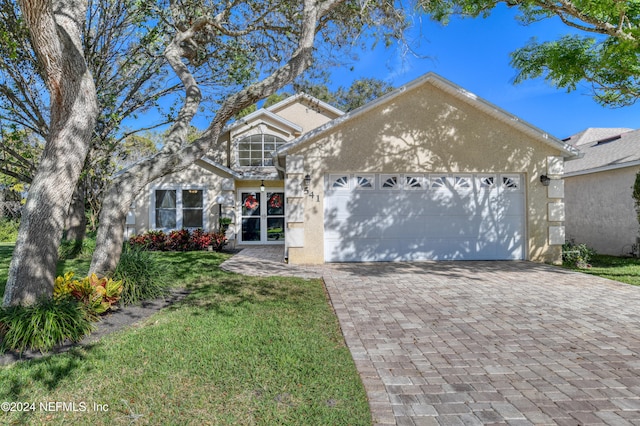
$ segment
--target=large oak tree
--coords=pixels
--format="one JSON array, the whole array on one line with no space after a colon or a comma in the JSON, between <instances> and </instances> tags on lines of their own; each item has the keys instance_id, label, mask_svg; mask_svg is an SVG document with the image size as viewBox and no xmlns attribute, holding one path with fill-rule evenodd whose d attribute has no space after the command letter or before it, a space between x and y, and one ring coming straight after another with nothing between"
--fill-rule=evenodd
<instances>
[{"instance_id":1,"label":"large oak tree","mask_svg":"<svg viewBox=\"0 0 640 426\"><path fill-rule=\"evenodd\" d=\"M98 114L97 99L93 78L85 62L81 40L81 31L86 11L86 3L60 0L21 0L20 5L24 19L27 24L42 73L50 95L50 116L48 138L35 175L30 187L13 256L9 269L9 277L5 290L4 301L5 305L33 303L38 297L52 295L60 241L69 204L85 161Z\"/></svg>"}]
</instances>

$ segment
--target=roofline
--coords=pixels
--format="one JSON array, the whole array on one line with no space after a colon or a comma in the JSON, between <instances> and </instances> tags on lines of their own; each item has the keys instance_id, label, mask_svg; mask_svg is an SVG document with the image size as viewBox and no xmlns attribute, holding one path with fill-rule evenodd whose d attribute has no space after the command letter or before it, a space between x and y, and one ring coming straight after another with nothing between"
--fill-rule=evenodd
<instances>
[{"instance_id":1,"label":"roofline","mask_svg":"<svg viewBox=\"0 0 640 426\"><path fill-rule=\"evenodd\" d=\"M205 156L195 161L197 162L194 163L202 162L208 165L218 169L226 173L231 175L233 178L237 179L241 179L242 177L240 174L233 170L214 161Z\"/></svg>"},{"instance_id":2,"label":"roofline","mask_svg":"<svg viewBox=\"0 0 640 426\"><path fill-rule=\"evenodd\" d=\"M266 108L266 109L270 111L283 107L296 101L301 98L303 98L311 102L316 103L324 109L334 113L334 114L341 116L345 114L345 112L323 101L303 92L297 94L286 98L281 101Z\"/></svg>"},{"instance_id":3,"label":"roofline","mask_svg":"<svg viewBox=\"0 0 640 426\"><path fill-rule=\"evenodd\" d=\"M270 118L283 125L290 128L295 132L301 133L304 129L302 127L276 114L265 108L261 108L236 121L230 125L224 128L222 132L230 131L247 124L251 121L258 118L263 115L265 115Z\"/></svg>"},{"instance_id":4,"label":"roofline","mask_svg":"<svg viewBox=\"0 0 640 426\"><path fill-rule=\"evenodd\" d=\"M389 102L403 94L427 83L431 84L436 87L471 105L501 121L531 136L535 139L562 151L566 154L566 159L579 158L581 154L578 149L507 112L501 108L481 98L433 72L430 72L372 101L327 123L283 146L277 152L277 156L284 155L292 148L303 143L308 140L320 136L341 124L364 114L372 109Z\"/></svg>"},{"instance_id":5,"label":"roofline","mask_svg":"<svg viewBox=\"0 0 640 426\"><path fill-rule=\"evenodd\" d=\"M625 168L629 167L640 166L640 160L635 160L629 162L613 164L598 167L594 168L577 171L571 172L565 172L563 175L564 178L596 173L614 170Z\"/></svg>"}]
</instances>

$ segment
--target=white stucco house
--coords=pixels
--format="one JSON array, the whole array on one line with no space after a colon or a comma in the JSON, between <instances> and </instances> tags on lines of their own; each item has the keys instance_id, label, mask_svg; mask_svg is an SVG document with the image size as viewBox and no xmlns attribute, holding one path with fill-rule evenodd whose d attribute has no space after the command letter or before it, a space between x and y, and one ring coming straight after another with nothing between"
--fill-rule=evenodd
<instances>
[{"instance_id":1,"label":"white stucco house","mask_svg":"<svg viewBox=\"0 0 640 426\"><path fill-rule=\"evenodd\" d=\"M632 191L636 176L640 169L640 131L626 128L590 128L565 140L583 153L583 158L566 163L564 176L565 184L566 232L567 238L594 248L598 253L614 255L627 255L632 253L640 228L634 206Z\"/></svg>"},{"instance_id":2,"label":"white stucco house","mask_svg":"<svg viewBox=\"0 0 640 426\"><path fill-rule=\"evenodd\" d=\"M540 130L432 72L427 74L348 114L305 94L296 95L268 108L261 109L230 125L220 139L219 148L188 169L154 182L139 195L129 218L130 232L140 233L152 229L197 228L216 229L219 217L229 217L233 221L228 233L232 245L241 246L260 244L284 244L286 258L292 263L315 264L326 262L420 260L523 260L559 262L564 238L564 161L579 157L579 149Z\"/></svg>"}]
</instances>

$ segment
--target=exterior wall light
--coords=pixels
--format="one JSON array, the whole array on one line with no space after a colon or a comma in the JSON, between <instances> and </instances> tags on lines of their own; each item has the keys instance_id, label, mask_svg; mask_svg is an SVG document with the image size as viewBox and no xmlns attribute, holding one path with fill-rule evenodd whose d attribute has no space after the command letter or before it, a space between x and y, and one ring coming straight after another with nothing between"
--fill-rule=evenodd
<instances>
[{"instance_id":1,"label":"exterior wall light","mask_svg":"<svg viewBox=\"0 0 640 426\"><path fill-rule=\"evenodd\" d=\"M265 191L265 187L264 182L262 179L260 187L260 191L263 192Z\"/></svg>"},{"instance_id":2,"label":"exterior wall light","mask_svg":"<svg viewBox=\"0 0 640 426\"><path fill-rule=\"evenodd\" d=\"M306 195L309 191L309 189L311 182L311 176L308 174L306 174L304 178L304 191Z\"/></svg>"},{"instance_id":3,"label":"exterior wall light","mask_svg":"<svg viewBox=\"0 0 640 426\"><path fill-rule=\"evenodd\" d=\"M540 181L543 186L549 186L551 179L546 175L541 175L540 177Z\"/></svg>"}]
</instances>

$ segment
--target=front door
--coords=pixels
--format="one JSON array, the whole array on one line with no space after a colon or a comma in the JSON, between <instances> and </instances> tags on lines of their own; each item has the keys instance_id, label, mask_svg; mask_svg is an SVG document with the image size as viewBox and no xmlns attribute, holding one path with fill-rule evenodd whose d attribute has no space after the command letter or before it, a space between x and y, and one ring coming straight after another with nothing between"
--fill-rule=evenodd
<instances>
[{"instance_id":1,"label":"front door","mask_svg":"<svg viewBox=\"0 0 640 426\"><path fill-rule=\"evenodd\" d=\"M256 190L248 190L240 192L241 215L241 227L239 235L240 243L272 244L284 243L285 219L284 192L279 192L271 190L266 190L262 192L258 189Z\"/></svg>"}]
</instances>

